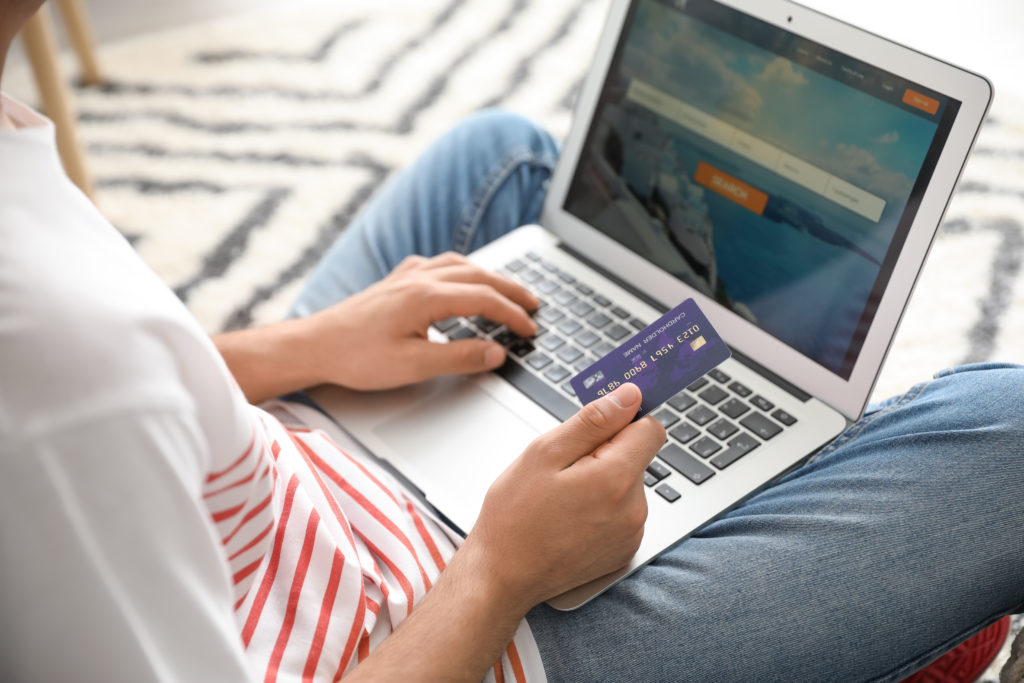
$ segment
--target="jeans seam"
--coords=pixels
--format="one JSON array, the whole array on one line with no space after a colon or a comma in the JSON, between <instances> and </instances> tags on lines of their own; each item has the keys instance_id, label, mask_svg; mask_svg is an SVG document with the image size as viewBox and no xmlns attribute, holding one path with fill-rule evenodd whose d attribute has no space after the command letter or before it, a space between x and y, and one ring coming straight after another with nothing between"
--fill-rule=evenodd
<instances>
[{"instance_id":1,"label":"jeans seam","mask_svg":"<svg viewBox=\"0 0 1024 683\"><path fill-rule=\"evenodd\" d=\"M903 394L899 399L868 417L863 418L850 426L817 454L811 458L810 462L826 457L859 434L865 427L879 417L904 405L918 396L929 383L923 382L916 385Z\"/></svg>"},{"instance_id":2,"label":"jeans seam","mask_svg":"<svg viewBox=\"0 0 1024 683\"><path fill-rule=\"evenodd\" d=\"M465 212L453 236L453 250L464 254L468 252L484 214L500 188L507 180L518 166L534 161L538 158L529 147L521 146L512 149L490 172L478 188Z\"/></svg>"}]
</instances>

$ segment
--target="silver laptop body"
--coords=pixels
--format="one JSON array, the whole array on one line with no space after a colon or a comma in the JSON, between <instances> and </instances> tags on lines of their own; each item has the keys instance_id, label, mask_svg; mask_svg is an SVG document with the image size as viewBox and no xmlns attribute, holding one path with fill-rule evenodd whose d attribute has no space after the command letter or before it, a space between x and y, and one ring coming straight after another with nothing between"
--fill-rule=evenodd
<instances>
[{"instance_id":1,"label":"silver laptop body","mask_svg":"<svg viewBox=\"0 0 1024 683\"><path fill-rule=\"evenodd\" d=\"M365 394L324 386L310 392L315 401L361 444L404 477L460 533L471 530L489 485L534 437L556 426L580 406L567 386L570 377L684 299L694 297L735 355L656 412L670 436L645 477L649 514L642 546L627 567L550 600L559 609L577 608L809 457L862 414L923 262L992 97L986 80L785 0L613 0L592 68L581 90L573 123L538 225L523 227L471 255L471 260L525 283L546 302L537 317L546 332L528 343L481 320L443 320L430 336L440 343L456 332L507 340L509 360L501 371L473 377L445 377L406 389Z\"/></svg>"}]
</instances>

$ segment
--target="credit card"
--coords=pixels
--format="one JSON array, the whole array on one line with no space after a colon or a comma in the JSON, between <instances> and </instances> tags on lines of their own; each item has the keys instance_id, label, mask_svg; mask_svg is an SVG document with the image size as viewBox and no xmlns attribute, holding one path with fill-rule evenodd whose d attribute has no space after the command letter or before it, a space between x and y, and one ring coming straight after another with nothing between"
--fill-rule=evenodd
<instances>
[{"instance_id":1,"label":"credit card","mask_svg":"<svg viewBox=\"0 0 1024 683\"><path fill-rule=\"evenodd\" d=\"M643 398L636 420L651 412L695 380L731 356L731 352L693 299L687 299L620 346L584 370L570 381L581 403L586 404L612 391L625 382L633 383L641 389Z\"/></svg>"}]
</instances>

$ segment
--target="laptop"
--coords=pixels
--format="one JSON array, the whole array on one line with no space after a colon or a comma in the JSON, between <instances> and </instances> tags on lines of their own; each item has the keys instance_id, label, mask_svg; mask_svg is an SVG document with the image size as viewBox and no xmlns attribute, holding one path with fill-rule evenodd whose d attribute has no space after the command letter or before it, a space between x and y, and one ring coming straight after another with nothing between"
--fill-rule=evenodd
<instances>
[{"instance_id":1,"label":"laptop","mask_svg":"<svg viewBox=\"0 0 1024 683\"><path fill-rule=\"evenodd\" d=\"M992 97L989 81L786 0L613 0L540 218L470 255L473 261L523 283L542 299L537 338L523 339L483 318L439 320L429 333L438 342L475 336L497 339L510 350L501 370L474 377L445 377L395 391L358 393L331 386L314 389L310 396L353 437L412 484L459 534L471 530L490 483L536 438L580 409L568 380L683 300L692 296L733 351L733 357L685 389L653 414L667 427L668 439L644 475L649 514L642 545L627 567L551 599L553 608L577 608L801 463L861 416L936 232Z\"/></svg>"}]
</instances>

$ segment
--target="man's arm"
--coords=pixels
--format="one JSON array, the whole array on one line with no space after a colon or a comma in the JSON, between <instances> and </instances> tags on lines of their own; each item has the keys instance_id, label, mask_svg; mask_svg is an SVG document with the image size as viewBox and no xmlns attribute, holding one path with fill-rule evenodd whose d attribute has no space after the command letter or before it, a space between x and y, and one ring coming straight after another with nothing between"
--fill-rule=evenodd
<instances>
[{"instance_id":1,"label":"man's arm","mask_svg":"<svg viewBox=\"0 0 1024 683\"><path fill-rule=\"evenodd\" d=\"M470 264L464 257L450 253L430 259L410 256L383 280L337 304L307 317L215 336L213 340L251 404L324 382L361 390L386 389L422 381L441 374L468 374L493 369L505 362L503 346L489 340L469 339L441 345L427 340L429 324L453 316L481 315L524 336L531 336L538 329L526 311L535 309L539 302L528 290L508 279Z\"/></svg>"},{"instance_id":2,"label":"man's arm","mask_svg":"<svg viewBox=\"0 0 1024 683\"><path fill-rule=\"evenodd\" d=\"M624 566L640 546L647 509L641 474L665 439L664 428L650 417L631 423L641 403L641 392L627 383L608 396L589 404L563 425L536 439L490 488L476 525L442 576L409 618L353 671L352 680L456 680L479 681L499 657L524 615L537 603Z\"/></svg>"}]
</instances>

